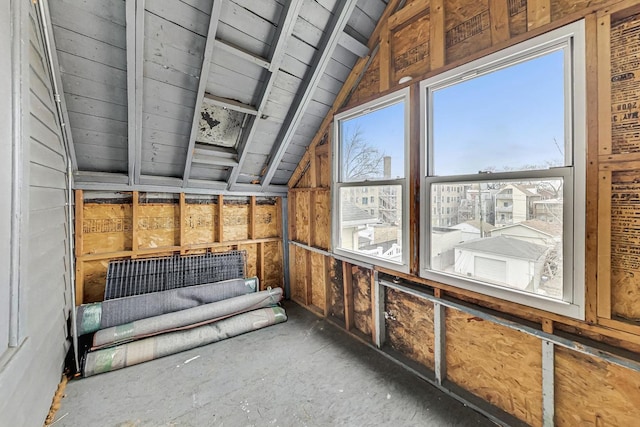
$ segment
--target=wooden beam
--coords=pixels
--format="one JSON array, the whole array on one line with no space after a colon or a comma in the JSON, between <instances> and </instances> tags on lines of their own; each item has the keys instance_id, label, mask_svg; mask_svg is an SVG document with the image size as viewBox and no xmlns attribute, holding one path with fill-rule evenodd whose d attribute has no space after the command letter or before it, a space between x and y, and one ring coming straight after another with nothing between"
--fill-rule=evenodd
<instances>
[{"instance_id":1,"label":"wooden beam","mask_svg":"<svg viewBox=\"0 0 640 427\"><path fill-rule=\"evenodd\" d=\"M254 239L256 236L256 229L255 225L256 219L256 197L254 196L250 196L249 215L249 228L248 232L249 236L250 239Z\"/></svg>"},{"instance_id":2,"label":"wooden beam","mask_svg":"<svg viewBox=\"0 0 640 427\"><path fill-rule=\"evenodd\" d=\"M409 171L405 172L409 175L409 199L406 204L409 210L409 226L408 228L409 236L403 237L409 241L409 248L408 261L410 272L415 275L419 275L420 271L420 261L419 261L421 234L420 233L420 190L422 177L420 175L420 145L421 141L420 136L420 88L419 83L415 83L410 87L409 106L409 112L410 116L409 121Z\"/></svg>"},{"instance_id":3,"label":"wooden beam","mask_svg":"<svg viewBox=\"0 0 640 427\"><path fill-rule=\"evenodd\" d=\"M391 65L392 61L391 57L390 34L389 24L385 23L382 28L380 33L379 64L379 92L383 92L388 90L390 86Z\"/></svg>"},{"instance_id":4,"label":"wooden beam","mask_svg":"<svg viewBox=\"0 0 640 427\"><path fill-rule=\"evenodd\" d=\"M433 2L429 0L413 0L392 14L388 19L388 29L392 31L396 28L402 25L415 17L431 6Z\"/></svg>"},{"instance_id":5,"label":"wooden beam","mask_svg":"<svg viewBox=\"0 0 640 427\"><path fill-rule=\"evenodd\" d=\"M611 264L611 201L612 171L601 171L599 175L598 192L598 216L597 220L598 228L598 268L597 309L598 317L609 319L611 318L611 274L610 270Z\"/></svg>"},{"instance_id":6,"label":"wooden beam","mask_svg":"<svg viewBox=\"0 0 640 427\"><path fill-rule=\"evenodd\" d=\"M611 27L610 14L597 18L597 54L599 59L597 71L598 81L597 93L598 95L598 123L603 125L598 126L598 153L602 156L610 155L612 146L611 107L611 60L610 62L611 48L610 37Z\"/></svg>"},{"instance_id":7,"label":"wooden beam","mask_svg":"<svg viewBox=\"0 0 640 427\"><path fill-rule=\"evenodd\" d=\"M228 189L233 190L236 186L237 180L248 154L248 149L254 142L254 138L257 126L256 122L262 116L262 112L265 108L276 79L277 73L286 53L285 51L287 42L292 33L304 0L291 0L286 6L286 12L282 13L283 18L277 28L277 32L274 38L277 42L272 45L272 51L270 54L270 61L269 74L263 86L259 97L260 101L257 108L257 114L249 121L248 125L243 134L237 148L238 154L238 165L233 168L228 179Z\"/></svg>"},{"instance_id":8,"label":"wooden beam","mask_svg":"<svg viewBox=\"0 0 640 427\"><path fill-rule=\"evenodd\" d=\"M552 320L548 319L543 319L542 322L542 330L547 333L552 334L554 333L554 324Z\"/></svg>"},{"instance_id":9,"label":"wooden beam","mask_svg":"<svg viewBox=\"0 0 640 427\"><path fill-rule=\"evenodd\" d=\"M224 53L227 53L243 59L249 62L257 65L261 67L266 69L270 69L271 63L266 59L250 52L229 42L218 39L214 39L214 47Z\"/></svg>"},{"instance_id":10,"label":"wooden beam","mask_svg":"<svg viewBox=\"0 0 640 427\"><path fill-rule=\"evenodd\" d=\"M260 241L257 245L257 260L256 273L258 277L260 284L260 290L265 290L266 288L264 283L265 279L265 271L264 248L264 243Z\"/></svg>"},{"instance_id":11,"label":"wooden beam","mask_svg":"<svg viewBox=\"0 0 640 427\"><path fill-rule=\"evenodd\" d=\"M142 127L143 105L143 87L144 83L143 79L144 45L145 32L144 28L145 0L136 0L135 21L135 101L133 108L135 108L135 127L134 140L135 150L134 158L135 164L133 174L133 184L139 183L141 173L142 151ZM127 107L132 109L132 104Z\"/></svg>"},{"instance_id":12,"label":"wooden beam","mask_svg":"<svg viewBox=\"0 0 640 427\"><path fill-rule=\"evenodd\" d=\"M311 67L304 79L285 120L277 139L278 143L272 150L266 172L261 181L263 188L269 185L294 135L308 105L337 45L338 40L344 28L356 5L357 0L345 0L337 3L337 7L322 39L318 45L318 49L312 61Z\"/></svg>"},{"instance_id":13,"label":"wooden beam","mask_svg":"<svg viewBox=\"0 0 640 427\"><path fill-rule=\"evenodd\" d=\"M191 171L191 167L195 143L199 130L199 125L201 114L201 108L207 84L210 67L213 53L213 49L221 12L222 0L215 0L212 4L209 26L205 46L196 98L192 123L183 176L183 186L187 187Z\"/></svg>"},{"instance_id":14,"label":"wooden beam","mask_svg":"<svg viewBox=\"0 0 640 427\"><path fill-rule=\"evenodd\" d=\"M489 5L491 32L491 41L492 45L506 41L510 38L508 4L507 0L489 0Z\"/></svg>"},{"instance_id":15,"label":"wooden beam","mask_svg":"<svg viewBox=\"0 0 640 427\"><path fill-rule=\"evenodd\" d=\"M205 92L204 94L203 101L208 104L225 108L235 111L255 116L258 112L254 106L242 103L235 100L230 99L217 96Z\"/></svg>"},{"instance_id":16,"label":"wooden beam","mask_svg":"<svg viewBox=\"0 0 640 427\"><path fill-rule=\"evenodd\" d=\"M353 287L353 278L352 265L346 262L342 262L343 276L343 285L345 325L346 330L349 331L353 329L354 325L354 310Z\"/></svg>"},{"instance_id":17,"label":"wooden beam","mask_svg":"<svg viewBox=\"0 0 640 427\"><path fill-rule=\"evenodd\" d=\"M432 0L430 8L430 62L431 70L435 70L445 65L445 27L444 4L444 0Z\"/></svg>"},{"instance_id":18,"label":"wooden beam","mask_svg":"<svg viewBox=\"0 0 640 427\"><path fill-rule=\"evenodd\" d=\"M218 242L224 242L224 216L223 218L224 212L224 196L219 194L218 199L217 211L218 215L217 230Z\"/></svg>"},{"instance_id":19,"label":"wooden beam","mask_svg":"<svg viewBox=\"0 0 640 427\"><path fill-rule=\"evenodd\" d=\"M181 248L185 247L186 241L185 237L186 225L186 198L185 193L181 192L179 196L179 234L179 244ZM181 255L184 255L185 251L181 249Z\"/></svg>"},{"instance_id":20,"label":"wooden beam","mask_svg":"<svg viewBox=\"0 0 640 427\"><path fill-rule=\"evenodd\" d=\"M132 248L133 258L137 257L137 253L139 249L138 234L137 236L138 230L139 208L139 191L132 191L132 227L131 232L132 244Z\"/></svg>"},{"instance_id":21,"label":"wooden beam","mask_svg":"<svg viewBox=\"0 0 640 427\"><path fill-rule=\"evenodd\" d=\"M353 36L347 32L343 31L338 41L341 46L353 53L359 57L364 57L369 53L369 49L367 45L363 43L358 40Z\"/></svg>"},{"instance_id":22,"label":"wooden beam","mask_svg":"<svg viewBox=\"0 0 640 427\"><path fill-rule=\"evenodd\" d=\"M551 11L550 0L527 0L527 25L528 31L538 28L551 22Z\"/></svg>"},{"instance_id":23,"label":"wooden beam","mask_svg":"<svg viewBox=\"0 0 640 427\"><path fill-rule=\"evenodd\" d=\"M309 306L313 306L313 280L312 257L312 252L308 251L304 251L305 253L306 280L305 281L305 305Z\"/></svg>"},{"instance_id":24,"label":"wooden beam","mask_svg":"<svg viewBox=\"0 0 640 427\"><path fill-rule=\"evenodd\" d=\"M405 0L390 0L386 7L369 39L368 46L370 51L378 44L381 31L391 15L393 14L403 6L404 6Z\"/></svg>"}]
</instances>

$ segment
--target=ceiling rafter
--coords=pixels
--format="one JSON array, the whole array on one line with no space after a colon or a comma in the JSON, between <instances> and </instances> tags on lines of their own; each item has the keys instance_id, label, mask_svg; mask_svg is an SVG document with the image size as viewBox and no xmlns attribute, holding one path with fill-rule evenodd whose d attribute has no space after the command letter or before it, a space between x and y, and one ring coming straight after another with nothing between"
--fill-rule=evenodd
<instances>
[{"instance_id":1,"label":"ceiling rafter","mask_svg":"<svg viewBox=\"0 0 640 427\"><path fill-rule=\"evenodd\" d=\"M131 0L126 2L125 18L126 22L126 50L127 72L128 121L128 135L127 139L128 149L128 177L130 185L139 182L141 171L142 143L143 63L144 29L144 22L145 0Z\"/></svg>"},{"instance_id":2,"label":"ceiling rafter","mask_svg":"<svg viewBox=\"0 0 640 427\"><path fill-rule=\"evenodd\" d=\"M200 76L194 109L193 118L183 176L182 185L188 187L196 139L198 133L200 117L200 113L205 93L210 68L217 30L221 13L221 4L223 0L214 0L212 6L208 31L204 52Z\"/></svg>"},{"instance_id":3,"label":"ceiling rafter","mask_svg":"<svg viewBox=\"0 0 640 427\"><path fill-rule=\"evenodd\" d=\"M293 31L297 19L303 4L303 0L291 0L287 6L287 10L283 14L283 18L278 27L277 32L274 38L276 42L272 47L270 55L270 59L269 75L261 91L260 100L257 110L257 115L250 122L248 128L243 132L243 136L238 146L238 165L232 169L228 179L228 186L229 190L233 190L236 185L240 171L246 159L249 147L253 142L257 126L257 120L259 120L266 105L272 88L276 79L276 74L284 58L286 43Z\"/></svg>"},{"instance_id":4,"label":"ceiling rafter","mask_svg":"<svg viewBox=\"0 0 640 427\"><path fill-rule=\"evenodd\" d=\"M344 28L356 5L357 0L348 0L338 3L338 8L335 12L314 56L313 63L303 84L303 89L298 92L278 137L276 145L272 151L266 173L260 181L263 189L271 185L271 181L293 137L317 86L322 76L343 33Z\"/></svg>"},{"instance_id":5,"label":"ceiling rafter","mask_svg":"<svg viewBox=\"0 0 640 427\"><path fill-rule=\"evenodd\" d=\"M217 106L225 108L246 114L253 115L253 116L257 115L258 111L254 106L242 103L234 100L213 95L209 93L205 93L204 96L203 101L208 104Z\"/></svg>"}]
</instances>

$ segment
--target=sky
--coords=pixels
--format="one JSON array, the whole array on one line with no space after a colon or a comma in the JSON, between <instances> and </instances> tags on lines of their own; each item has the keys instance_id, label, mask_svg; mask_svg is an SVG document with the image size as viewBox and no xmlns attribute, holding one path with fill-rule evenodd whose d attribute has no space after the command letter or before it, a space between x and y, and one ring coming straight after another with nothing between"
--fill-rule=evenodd
<instances>
[{"instance_id":1,"label":"sky","mask_svg":"<svg viewBox=\"0 0 640 427\"><path fill-rule=\"evenodd\" d=\"M526 165L546 165L549 161L559 166L563 163L564 141L564 90L563 51L556 51L537 58L435 91L434 96L434 154L435 176L472 174L492 168L497 171L506 168L519 169ZM404 135L404 103L401 102L345 122L345 127L359 126L365 139L371 146L392 157L392 177L403 177Z\"/></svg>"}]
</instances>

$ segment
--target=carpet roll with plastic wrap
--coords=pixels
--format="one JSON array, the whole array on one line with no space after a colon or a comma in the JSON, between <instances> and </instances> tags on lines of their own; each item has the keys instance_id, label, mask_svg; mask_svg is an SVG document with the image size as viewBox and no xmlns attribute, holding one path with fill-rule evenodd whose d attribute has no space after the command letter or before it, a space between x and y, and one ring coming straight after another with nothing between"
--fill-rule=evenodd
<instances>
[{"instance_id":1,"label":"carpet roll with plastic wrap","mask_svg":"<svg viewBox=\"0 0 640 427\"><path fill-rule=\"evenodd\" d=\"M258 279L254 277L246 279L234 279L218 282L128 297L113 299L97 303L85 304L77 307L77 328L79 336L110 327L126 324L137 320L195 307L201 305L255 292L258 288Z\"/></svg>"},{"instance_id":2,"label":"carpet roll with plastic wrap","mask_svg":"<svg viewBox=\"0 0 640 427\"><path fill-rule=\"evenodd\" d=\"M283 307L269 307L241 314L222 320L192 329L164 334L136 341L126 344L94 351L87 354L83 364L83 376L90 376L119 369L205 345L248 332L286 321L287 317Z\"/></svg>"},{"instance_id":3,"label":"carpet roll with plastic wrap","mask_svg":"<svg viewBox=\"0 0 640 427\"><path fill-rule=\"evenodd\" d=\"M94 334L92 350L151 336L166 332L197 327L203 324L215 322L224 318L257 309L276 305L282 298L282 288L276 288L260 292L243 295L196 307L149 318L134 321L126 324L99 330Z\"/></svg>"}]
</instances>

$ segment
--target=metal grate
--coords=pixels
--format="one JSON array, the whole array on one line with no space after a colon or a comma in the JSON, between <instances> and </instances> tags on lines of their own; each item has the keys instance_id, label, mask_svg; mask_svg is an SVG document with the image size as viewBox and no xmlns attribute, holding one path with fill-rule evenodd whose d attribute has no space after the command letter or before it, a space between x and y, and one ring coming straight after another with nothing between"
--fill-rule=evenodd
<instances>
[{"instance_id":1,"label":"metal grate","mask_svg":"<svg viewBox=\"0 0 640 427\"><path fill-rule=\"evenodd\" d=\"M244 278L246 273L246 251L229 251L222 253L209 253L202 255L165 257L161 258L118 260L110 261L108 268L104 298L106 300L203 284L238 278Z\"/></svg>"}]
</instances>

